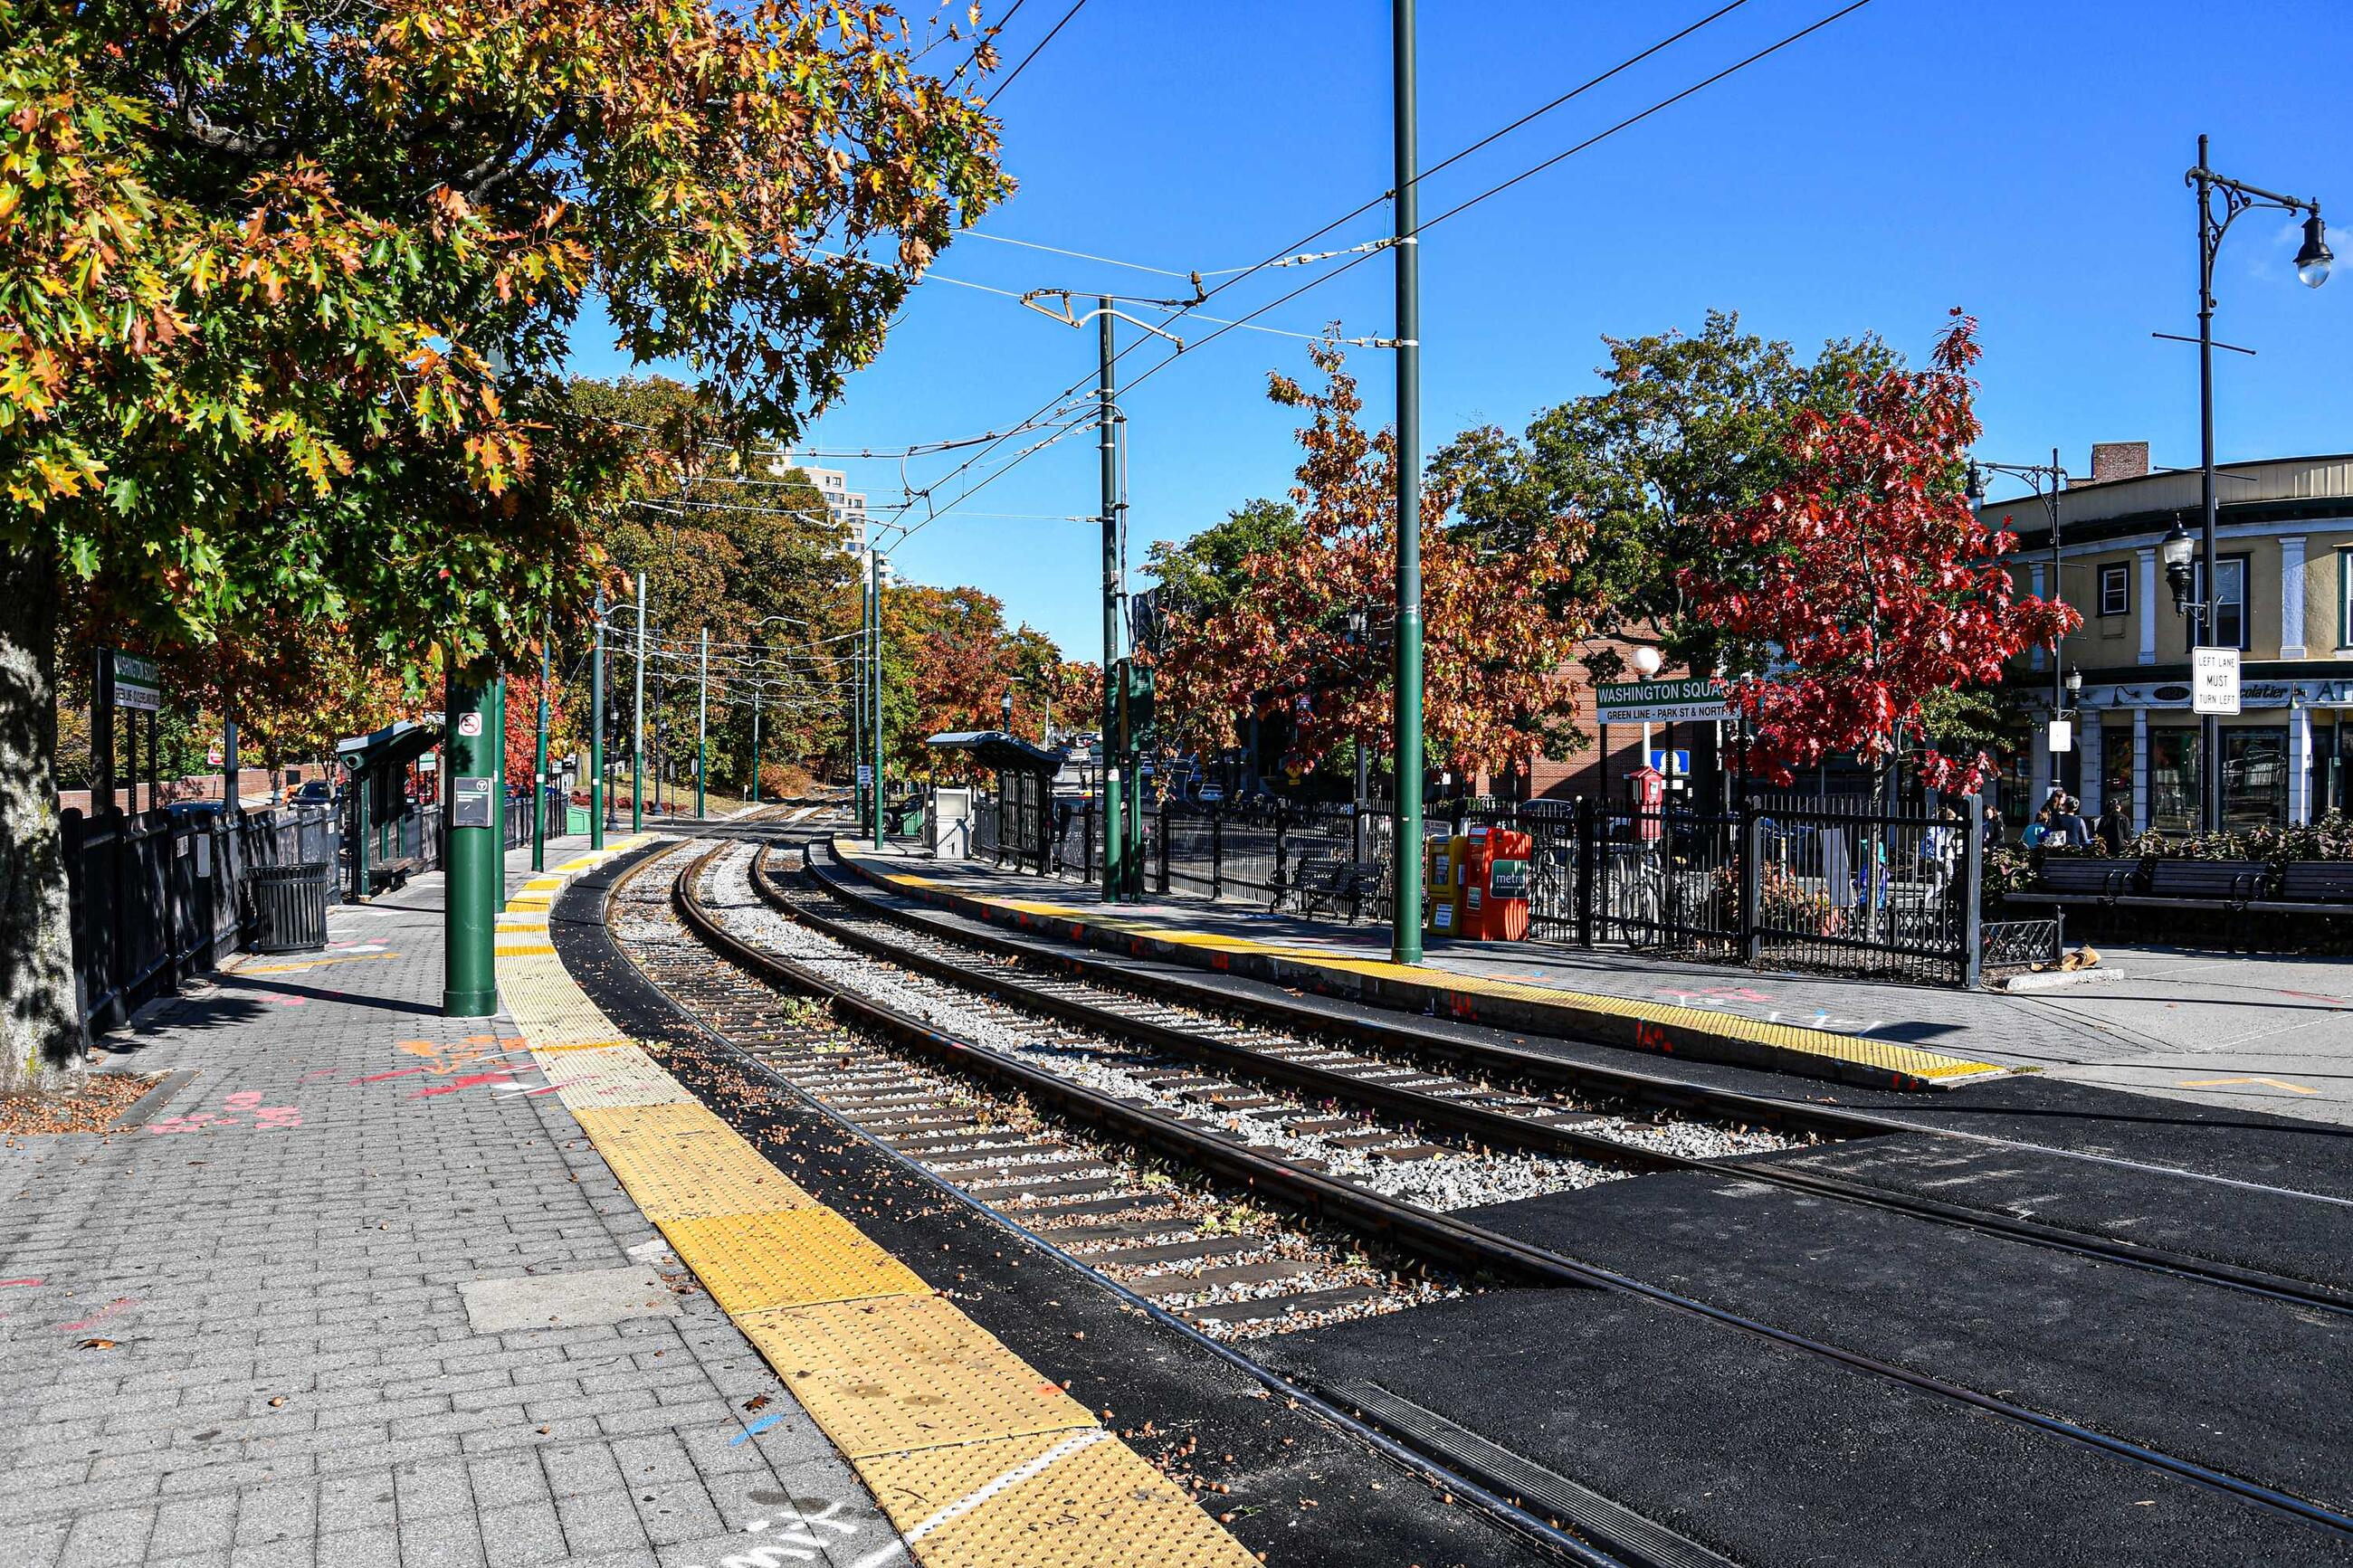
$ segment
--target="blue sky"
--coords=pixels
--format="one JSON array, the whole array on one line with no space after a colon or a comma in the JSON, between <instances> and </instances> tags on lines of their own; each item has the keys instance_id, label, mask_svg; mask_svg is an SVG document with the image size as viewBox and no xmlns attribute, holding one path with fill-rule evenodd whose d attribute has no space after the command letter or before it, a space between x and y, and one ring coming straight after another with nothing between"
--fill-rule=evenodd
<instances>
[{"instance_id":1,"label":"blue sky","mask_svg":"<svg viewBox=\"0 0 2353 1568\"><path fill-rule=\"evenodd\" d=\"M2195 350L2148 334L2195 331L2194 211L2181 179L2205 131L2221 173L2321 201L2336 219L2340 276L2315 293L2294 279L2295 225L2281 214L2249 214L2232 229L2219 273L2217 335L2260 356L2218 355L2218 446L2223 458L2353 449L2353 135L2336 101L2353 47L2353 6L2278 0L2194 6L2171 1L1881 0L1432 231L1422 241L1424 427L1429 446L1480 422L1518 429L1535 410L1592 388L1602 337L1695 327L1711 306L1809 351L1826 337L1874 330L1917 359L1955 304L1981 318L1983 457L2086 468L2093 440L2149 439L2159 465L2197 462ZM1389 172L1389 7L1373 0L1090 1L997 103L1018 195L980 226L988 233L1184 271L1255 263L1388 187ZM817 428L814 445L881 447L1003 428L1092 372L1095 340L993 294L934 281L919 288L881 355ZM1132 560L1291 481L1291 416L1263 397L1268 370L1305 371L1303 341L1237 331L1179 359L1129 395ZM1420 141L1427 165L1714 9L1717 0L1654 5L1422 0ZM1044 449L896 548L902 580L980 585L1079 658L1100 654L1098 540L1092 523L1098 476L1091 435ZM1424 184L1424 219L1836 9L1840 0L1752 0L1687 40ZM1180 280L967 238L941 256L939 275L997 288L1183 291ZM1338 319L1351 336L1391 331L1390 264L1382 255L1260 319L1303 333ZM880 508L951 463L839 462ZM1203 309L1234 317L1329 265L1261 272ZM1065 0L1029 0L1000 41L1015 61L1068 9ZM1370 419L1390 416L1390 355L1356 350ZM1380 205L1316 247L1377 238L1390 219ZM581 352L576 369L614 374L612 355ZM1163 356L1148 345L1123 362L1123 376Z\"/></svg>"}]
</instances>

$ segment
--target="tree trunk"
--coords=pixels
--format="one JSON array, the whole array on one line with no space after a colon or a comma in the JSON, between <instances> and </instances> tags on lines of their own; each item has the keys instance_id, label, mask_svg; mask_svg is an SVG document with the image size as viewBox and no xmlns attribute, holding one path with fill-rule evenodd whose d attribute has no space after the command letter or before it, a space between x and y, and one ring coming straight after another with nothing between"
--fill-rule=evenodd
<instances>
[{"instance_id":1,"label":"tree trunk","mask_svg":"<svg viewBox=\"0 0 2353 1568\"><path fill-rule=\"evenodd\" d=\"M70 1075L86 1062L88 1043L79 1015L72 961L71 928L57 798L55 668L58 582L55 558L38 536L29 548L0 552L0 1089L26 1087Z\"/></svg>"}]
</instances>

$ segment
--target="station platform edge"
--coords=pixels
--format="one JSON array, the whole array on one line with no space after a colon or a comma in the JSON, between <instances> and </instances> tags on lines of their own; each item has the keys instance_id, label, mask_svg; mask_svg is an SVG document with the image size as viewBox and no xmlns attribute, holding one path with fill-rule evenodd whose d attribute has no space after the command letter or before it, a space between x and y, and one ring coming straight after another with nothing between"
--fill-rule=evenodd
<instances>
[{"instance_id":1,"label":"station platform edge","mask_svg":"<svg viewBox=\"0 0 2353 1568\"><path fill-rule=\"evenodd\" d=\"M1249 1568L1257 1560L1177 1486L891 1254L788 1177L608 1021L565 968L547 935L550 908L570 879L658 839L650 835L624 839L526 882L499 919L501 997L555 1094L637 1206L744 1333L868 1487L916 1562L929 1568L1169 1565L1173 1568Z\"/></svg>"},{"instance_id":2,"label":"station platform edge","mask_svg":"<svg viewBox=\"0 0 2353 1568\"><path fill-rule=\"evenodd\" d=\"M1486 977L1187 927L1171 920L1166 904L1135 917L1082 903L982 891L920 870L923 862L881 853L850 839L834 840L837 857L868 881L969 918L1049 933L1082 945L1297 986L1408 1013L1428 1013L1527 1033L1575 1037L1640 1052L1745 1066L1866 1087L1911 1091L1951 1089L2007 1075L2010 1068L1902 1044L1696 1008Z\"/></svg>"}]
</instances>

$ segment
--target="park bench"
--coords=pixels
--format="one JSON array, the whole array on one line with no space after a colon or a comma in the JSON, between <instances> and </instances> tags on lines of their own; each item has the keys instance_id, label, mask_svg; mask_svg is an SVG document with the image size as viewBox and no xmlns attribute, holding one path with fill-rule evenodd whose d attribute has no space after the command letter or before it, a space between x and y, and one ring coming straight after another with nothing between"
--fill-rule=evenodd
<instances>
[{"instance_id":1,"label":"park bench","mask_svg":"<svg viewBox=\"0 0 2353 1568\"><path fill-rule=\"evenodd\" d=\"M2139 907L2208 908L2218 906L2242 910L2263 891L2267 868L2260 861L2159 858L2149 863L2144 891L2119 899L2119 904Z\"/></svg>"},{"instance_id":2,"label":"park bench","mask_svg":"<svg viewBox=\"0 0 2353 1568\"><path fill-rule=\"evenodd\" d=\"M2138 878L2142 864L2137 859L2048 855L2042 865L2037 886L2008 894L2010 902L2060 905L2073 903L2113 904L2127 898Z\"/></svg>"},{"instance_id":3,"label":"park bench","mask_svg":"<svg viewBox=\"0 0 2353 1568\"><path fill-rule=\"evenodd\" d=\"M1312 917L1321 910L1338 910L1345 907L1347 921L1356 921L1367 893L1377 888L1381 868L1379 862L1345 860L1317 857L1303 862L1293 884L1300 913Z\"/></svg>"},{"instance_id":4,"label":"park bench","mask_svg":"<svg viewBox=\"0 0 2353 1568\"><path fill-rule=\"evenodd\" d=\"M2339 915L2353 915L2353 861L2295 861L2284 865L2273 898L2250 902L2248 909L2267 912Z\"/></svg>"}]
</instances>

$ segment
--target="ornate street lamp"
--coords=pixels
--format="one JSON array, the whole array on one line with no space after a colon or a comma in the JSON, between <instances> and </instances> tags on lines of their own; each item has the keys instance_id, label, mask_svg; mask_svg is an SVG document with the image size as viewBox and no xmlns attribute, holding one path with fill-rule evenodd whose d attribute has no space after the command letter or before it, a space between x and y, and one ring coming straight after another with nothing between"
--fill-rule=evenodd
<instances>
[{"instance_id":1,"label":"ornate street lamp","mask_svg":"<svg viewBox=\"0 0 2353 1568\"><path fill-rule=\"evenodd\" d=\"M2211 324L2215 303L2213 289L2216 257L2226 230L2241 213L2256 208L2304 214L2303 241L2295 260L2298 279L2316 289L2327 279L2331 261L2318 201L2282 195L2216 174L2209 165L2209 138L2200 135L2197 164L2184 177L2195 192L2199 237L2199 324L2201 438L2201 527L2200 550L2206 602L2199 606L2202 647L2211 641L2215 621L2213 607L2218 595L2217 521L2214 457ZM2221 828L2222 769L2218 765L2219 726L2215 714L2203 715L2200 757L2202 826L2209 834ZM2171 554L2168 556L2168 580L2173 581L2178 609L2188 611L2189 583L2176 578Z\"/></svg>"}]
</instances>

